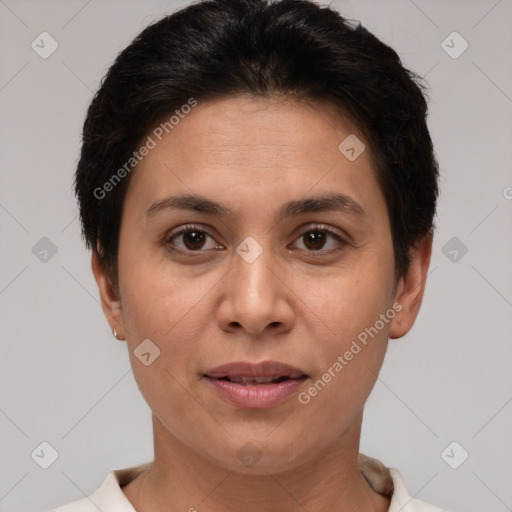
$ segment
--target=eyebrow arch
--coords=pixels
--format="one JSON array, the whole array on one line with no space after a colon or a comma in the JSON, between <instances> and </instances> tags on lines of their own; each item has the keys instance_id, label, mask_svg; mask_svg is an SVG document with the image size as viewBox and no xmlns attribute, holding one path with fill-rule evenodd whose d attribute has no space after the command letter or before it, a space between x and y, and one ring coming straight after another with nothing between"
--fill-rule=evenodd
<instances>
[{"instance_id":1,"label":"eyebrow arch","mask_svg":"<svg viewBox=\"0 0 512 512\"><path fill-rule=\"evenodd\" d=\"M290 217L298 216L309 212L332 211L344 212L350 215L363 218L367 216L363 208L354 200L348 196L341 194L329 194L316 197L312 197L290 201L282 205L278 214L280 220ZM182 196L170 196L156 202L149 207L146 211L146 217L147 219L162 211L170 209L183 209L204 213L217 215L224 217L231 215L232 211L228 208L220 204L205 197L194 195L184 195Z\"/></svg>"}]
</instances>

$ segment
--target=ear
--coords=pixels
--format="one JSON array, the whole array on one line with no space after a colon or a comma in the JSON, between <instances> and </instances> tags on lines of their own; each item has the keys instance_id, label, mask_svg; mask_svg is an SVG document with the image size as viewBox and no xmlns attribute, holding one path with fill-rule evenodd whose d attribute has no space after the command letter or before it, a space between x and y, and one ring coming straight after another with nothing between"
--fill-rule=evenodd
<instances>
[{"instance_id":1,"label":"ear","mask_svg":"<svg viewBox=\"0 0 512 512\"><path fill-rule=\"evenodd\" d=\"M432 249L432 235L427 233L416 246L410 250L411 258L410 268L405 276L400 279L395 296L395 302L401 305L401 309L397 309L397 314L390 323L389 337L393 339L403 337L412 327L418 314L422 301L425 287L427 274L430 262Z\"/></svg>"},{"instance_id":2,"label":"ear","mask_svg":"<svg viewBox=\"0 0 512 512\"><path fill-rule=\"evenodd\" d=\"M99 291L103 311L112 330L116 329L117 335L117 339L122 340L126 339L122 311L120 298L119 298L110 278L105 271L99 259L97 252L93 250L92 253L91 266Z\"/></svg>"}]
</instances>

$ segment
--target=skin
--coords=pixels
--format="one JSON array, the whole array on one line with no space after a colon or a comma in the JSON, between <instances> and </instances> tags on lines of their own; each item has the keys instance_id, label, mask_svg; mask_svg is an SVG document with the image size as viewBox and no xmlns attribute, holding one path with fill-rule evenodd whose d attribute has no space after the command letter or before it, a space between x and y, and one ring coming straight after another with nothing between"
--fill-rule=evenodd
<instances>
[{"instance_id":1,"label":"skin","mask_svg":"<svg viewBox=\"0 0 512 512\"><path fill-rule=\"evenodd\" d=\"M248 511L388 511L390 500L374 491L360 473L357 460L364 405L374 385L390 339L404 336L414 323L421 304L432 248L430 234L413 250L410 272L396 284L391 233L384 197L376 181L370 146L354 161L349 161L337 147L351 132L366 141L348 120L337 118L327 105L242 96L200 103L144 158L132 176L123 207L118 260L120 297L116 295L109 278L93 253L92 264L106 318L121 340L126 338L135 379L153 414L155 457L151 467L122 489L137 511L169 510ZM224 401L201 375L226 362L275 360L299 367L309 376L300 391L307 390L349 347L358 334L374 324L397 301L403 309L306 405L299 403L296 396L273 408L244 410ZM366 213L364 219L341 212L310 212L278 221L276 215L284 202L334 192L345 194L360 204ZM156 201L177 194L198 194L225 205L232 213L227 216L183 210L164 210L148 218L144 212ZM136 358L133 351L147 337L160 348L160 356L147 367ZM246 263L235 250L248 235L254 238L264 251L253 263ZM307 236L319 222L345 238L345 246L328 234L324 243L310 242ZM189 234L169 240L169 235L190 222L210 231L200 243ZM262 454L257 464L246 467L236 455L250 441Z\"/></svg>"}]
</instances>

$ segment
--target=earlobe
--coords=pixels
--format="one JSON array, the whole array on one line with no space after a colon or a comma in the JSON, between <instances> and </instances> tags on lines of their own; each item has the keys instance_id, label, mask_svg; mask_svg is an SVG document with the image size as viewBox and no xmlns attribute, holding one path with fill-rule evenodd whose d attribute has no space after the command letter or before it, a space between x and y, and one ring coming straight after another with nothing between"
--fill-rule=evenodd
<instances>
[{"instance_id":1,"label":"earlobe","mask_svg":"<svg viewBox=\"0 0 512 512\"><path fill-rule=\"evenodd\" d=\"M403 337L412 327L418 314L422 301L426 283L426 279L431 258L432 244L432 235L427 233L415 247L410 249L411 259L410 266L407 274L400 279L395 297L395 302L400 304L401 308L399 312L392 321L390 325L389 337L393 339Z\"/></svg>"},{"instance_id":2,"label":"earlobe","mask_svg":"<svg viewBox=\"0 0 512 512\"><path fill-rule=\"evenodd\" d=\"M91 266L99 291L102 309L113 332L115 331L117 335L116 338L120 340L125 340L125 332L120 298L119 298L110 278L107 274L101 263L97 252L93 250L91 260Z\"/></svg>"}]
</instances>

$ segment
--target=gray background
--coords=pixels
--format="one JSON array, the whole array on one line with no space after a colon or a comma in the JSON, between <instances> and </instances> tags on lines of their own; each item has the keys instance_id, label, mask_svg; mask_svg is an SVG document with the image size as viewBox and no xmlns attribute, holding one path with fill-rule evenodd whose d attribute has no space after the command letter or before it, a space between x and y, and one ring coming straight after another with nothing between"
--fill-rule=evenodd
<instances>
[{"instance_id":1,"label":"gray background","mask_svg":"<svg viewBox=\"0 0 512 512\"><path fill-rule=\"evenodd\" d=\"M71 188L86 107L114 56L147 24L187 3L174 1L42 1L0 0L1 67L0 72L1 243L0 292L1 321L0 508L5 511L45 510L89 494L101 484L108 471L152 460L151 415L137 388L131 372L125 344L114 339L103 316L90 267L90 257L81 243L75 202ZM410 494L453 511L512 511L512 388L510 380L512 360L512 236L512 140L511 1L362 0L331 3L346 16L361 20L366 27L397 50L405 65L425 76L431 86L430 125L441 169L441 194L432 262L423 305L414 328L403 339L391 340L381 375L367 404L360 450L401 471ZM45 440L58 452L58 459L47 469L42 469L30 455ZM45 60L30 47L43 30L49 32L60 46ZM57 254L44 256L33 248L45 236L57 247ZM463 41L453 36L441 44L455 30L470 46L457 59L447 54L461 51ZM455 470L447 464L460 462L465 449L470 457ZM448 457L441 454L453 440L458 444ZM461 243L469 250L463 256Z\"/></svg>"}]
</instances>

